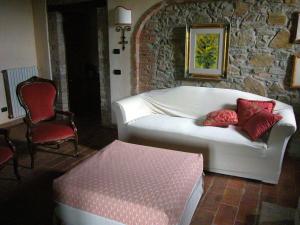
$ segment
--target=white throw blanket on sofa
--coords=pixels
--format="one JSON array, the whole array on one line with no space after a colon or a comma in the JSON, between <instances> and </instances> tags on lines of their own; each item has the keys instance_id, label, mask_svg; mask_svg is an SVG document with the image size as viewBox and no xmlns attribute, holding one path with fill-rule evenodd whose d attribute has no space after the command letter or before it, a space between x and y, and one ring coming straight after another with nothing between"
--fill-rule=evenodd
<instances>
[{"instance_id":1,"label":"white throw blanket on sofa","mask_svg":"<svg viewBox=\"0 0 300 225\"><path fill-rule=\"evenodd\" d=\"M271 100L268 98L236 90L230 90L231 95L224 94L224 89L214 88L208 88L200 87L202 88L188 87L183 86L169 89L156 90L140 94L141 96L149 105L154 113L163 114L171 116L175 116L188 118L193 119L197 119L204 116L213 111L225 108L230 109L236 109L236 102L237 96L240 98L252 99L261 100ZM274 112L279 112L285 109L291 108L290 106L281 102L276 101L276 106Z\"/></svg>"}]
</instances>

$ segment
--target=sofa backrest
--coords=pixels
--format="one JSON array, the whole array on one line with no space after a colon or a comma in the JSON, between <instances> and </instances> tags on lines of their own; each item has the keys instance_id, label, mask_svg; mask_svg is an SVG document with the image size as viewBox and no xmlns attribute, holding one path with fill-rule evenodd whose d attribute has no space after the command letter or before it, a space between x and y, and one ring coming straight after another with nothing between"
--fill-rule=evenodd
<instances>
[{"instance_id":1,"label":"sofa backrest","mask_svg":"<svg viewBox=\"0 0 300 225\"><path fill-rule=\"evenodd\" d=\"M238 98L252 99L257 100L269 100L271 99L250 93L231 89L212 88L204 87L199 87L181 86L179 87L166 89L156 90L148 92L141 94L141 96L148 104L155 113L159 113L174 116L178 116L196 119L206 115L210 112L224 108L236 109L236 102ZM292 107L282 102L276 101L275 111L284 109Z\"/></svg>"}]
</instances>

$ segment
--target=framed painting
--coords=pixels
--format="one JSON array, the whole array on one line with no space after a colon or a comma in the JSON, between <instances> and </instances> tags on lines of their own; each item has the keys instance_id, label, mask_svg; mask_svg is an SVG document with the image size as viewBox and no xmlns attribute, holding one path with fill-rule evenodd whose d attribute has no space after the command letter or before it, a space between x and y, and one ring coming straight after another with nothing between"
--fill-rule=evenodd
<instances>
[{"instance_id":1,"label":"framed painting","mask_svg":"<svg viewBox=\"0 0 300 225\"><path fill-rule=\"evenodd\" d=\"M300 57L295 55L293 57L293 71L292 75L291 88L300 88Z\"/></svg>"},{"instance_id":2,"label":"framed painting","mask_svg":"<svg viewBox=\"0 0 300 225\"><path fill-rule=\"evenodd\" d=\"M199 25L193 25L187 29L186 34L186 49L185 56L186 54L185 65L185 78L196 79L225 79L227 75L228 56L229 38L229 25L221 24L203 24Z\"/></svg>"}]
</instances>

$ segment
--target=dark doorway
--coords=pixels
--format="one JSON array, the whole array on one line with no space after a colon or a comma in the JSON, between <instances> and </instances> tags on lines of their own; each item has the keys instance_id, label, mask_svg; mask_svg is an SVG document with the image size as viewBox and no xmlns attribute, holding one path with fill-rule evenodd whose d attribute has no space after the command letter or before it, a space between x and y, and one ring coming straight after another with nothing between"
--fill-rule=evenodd
<instances>
[{"instance_id":1,"label":"dark doorway","mask_svg":"<svg viewBox=\"0 0 300 225\"><path fill-rule=\"evenodd\" d=\"M69 99L69 106L70 110L80 117L87 117L100 118L101 114L100 105L100 85L98 69L98 56L97 33L97 12L95 7L87 8L81 8L75 7L74 9L70 8L63 12L63 25L66 50L67 74L68 79Z\"/></svg>"},{"instance_id":2,"label":"dark doorway","mask_svg":"<svg viewBox=\"0 0 300 225\"><path fill-rule=\"evenodd\" d=\"M103 64L99 65L100 62L103 63L103 46L109 43L99 42L98 35L103 34L103 28L107 22L106 17L103 21L103 9L106 9L106 1L92 0L84 1L76 0L72 0L67 3L47 0L47 9L51 16L49 34L53 34L50 40L52 43L51 48L53 51L52 63L56 71L54 79L61 84L60 89L61 93L66 93L65 82L67 81L68 85L67 89L68 93L68 97L65 95L60 96L62 104L66 110L68 105L69 110L75 113L76 120L81 121L90 121L102 124L101 112L107 108L101 109L101 93L107 93L104 89L100 92L100 88L103 83L100 86L100 76L104 77ZM60 70L66 66L66 78L63 71ZM100 51L100 59L97 52ZM98 73L101 67L101 74ZM62 59L57 59L57 57L62 57ZM62 35L64 40L61 40Z\"/></svg>"}]
</instances>

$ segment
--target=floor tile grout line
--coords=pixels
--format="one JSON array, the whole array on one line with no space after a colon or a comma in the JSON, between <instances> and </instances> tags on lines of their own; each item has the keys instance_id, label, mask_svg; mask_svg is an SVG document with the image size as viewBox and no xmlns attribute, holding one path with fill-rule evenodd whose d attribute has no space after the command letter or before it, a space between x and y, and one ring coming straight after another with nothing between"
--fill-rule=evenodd
<instances>
[{"instance_id":1,"label":"floor tile grout line","mask_svg":"<svg viewBox=\"0 0 300 225\"><path fill-rule=\"evenodd\" d=\"M212 221L213 221L211 225L215 225L215 221L220 209L220 205L223 204L222 201L223 198L228 185L228 179L223 192L221 201L220 201L217 209L214 215L214 217ZM235 221L234 222L235 224Z\"/></svg>"},{"instance_id":2,"label":"floor tile grout line","mask_svg":"<svg viewBox=\"0 0 300 225\"><path fill-rule=\"evenodd\" d=\"M245 193L246 183L245 184L242 189L244 189L242 191L242 195L241 195L239 203L237 207L237 212L235 217L234 224L237 222L237 218L240 208L242 200L243 197ZM240 222L239 220L238 222Z\"/></svg>"},{"instance_id":3,"label":"floor tile grout line","mask_svg":"<svg viewBox=\"0 0 300 225\"><path fill-rule=\"evenodd\" d=\"M259 213L260 209L261 201L262 187L262 183L260 183L260 187L258 196L258 200L256 208L256 213L254 223L254 225L257 224L258 220Z\"/></svg>"},{"instance_id":4,"label":"floor tile grout line","mask_svg":"<svg viewBox=\"0 0 300 225\"><path fill-rule=\"evenodd\" d=\"M215 177L212 177L212 180L206 191L201 198L201 201L200 200L199 205L199 207L202 203L202 202L200 202L205 199L207 195L211 188L211 187L213 184ZM204 177L203 178L204 180Z\"/></svg>"},{"instance_id":5,"label":"floor tile grout line","mask_svg":"<svg viewBox=\"0 0 300 225\"><path fill-rule=\"evenodd\" d=\"M238 215L239 207L237 206L230 206L233 207L237 209L235 213L235 215L233 221L233 225L235 225L236 221L237 213ZM225 191L229 188L228 185L228 180L227 183L224 193L225 195ZM240 198L239 205L240 203L242 197L240 197Z\"/></svg>"},{"instance_id":6,"label":"floor tile grout line","mask_svg":"<svg viewBox=\"0 0 300 225\"><path fill-rule=\"evenodd\" d=\"M222 203L220 203L215 213L212 221L213 221L211 225L215 225L215 220L218 214L220 208L220 204Z\"/></svg>"},{"instance_id":7,"label":"floor tile grout line","mask_svg":"<svg viewBox=\"0 0 300 225\"><path fill-rule=\"evenodd\" d=\"M217 210L215 210L214 215L212 220L212 224L214 224L215 219L216 219L219 208L219 206ZM216 177L213 177L213 179L210 185L209 189L212 189L212 187L216 179ZM208 194L208 189L207 192Z\"/></svg>"},{"instance_id":8,"label":"floor tile grout line","mask_svg":"<svg viewBox=\"0 0 300 225\"><path fill-rule=\"evenodd\" d=\"M238 206L236 206L237 208L236 214L234 220L234 225L236 223L238 214L240 209L240 205L242 200L242 196L241 195Z\"/></svg>"}]
</instances>

